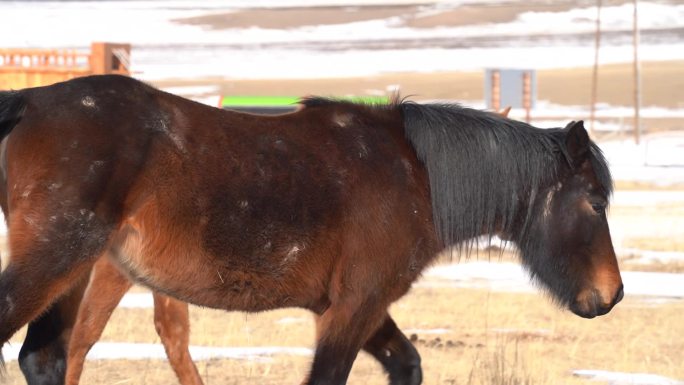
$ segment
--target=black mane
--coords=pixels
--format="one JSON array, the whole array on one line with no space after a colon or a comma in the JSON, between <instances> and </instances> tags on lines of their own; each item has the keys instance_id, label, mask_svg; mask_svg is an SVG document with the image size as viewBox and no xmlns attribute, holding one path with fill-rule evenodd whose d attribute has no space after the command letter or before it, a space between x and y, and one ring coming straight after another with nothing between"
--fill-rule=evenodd
<instances>
[{"instance_id":1,"label":"black mane","mask_svg":"<svg viewBox=\"0 0 684 385\"><path fill-rule=\"evenodd\" d=\"M530 223L532 210L542 188L552 185L559 177L559 172L564 163L572 168L564 141L566 129L539 129L525 123L508 119L497 114L466 108L453 104L437 104L421 105L404 101L399 107L404 117L406 135L427 169L429 176L435 225L446 246L458 244L470 250L475 235L500 233L521 234ZM612 183L607 164L599 149L592 142L591 160L599 180L608 195L612 190ZM528 210L523 224L515 223L515 216L522 207Z\"/></svg>"}]
</instances>

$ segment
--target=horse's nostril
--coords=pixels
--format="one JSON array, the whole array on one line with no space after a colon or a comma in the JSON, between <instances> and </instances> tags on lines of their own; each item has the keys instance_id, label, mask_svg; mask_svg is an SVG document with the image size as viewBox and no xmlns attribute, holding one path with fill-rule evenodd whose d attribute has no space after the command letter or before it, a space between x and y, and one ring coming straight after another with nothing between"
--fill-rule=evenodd
<instances>
[{"instance_id":1,"label":"horse's nostril","mask_svg":"<svg viewBox=\"0 0 684 385\"><path fill-rule=\"evenodd\" d=\"M624 297L624 286L622 283L621 285L613 300L612 306L613 304L613 306L620 302Z\"/></svg>"}]
</instances>

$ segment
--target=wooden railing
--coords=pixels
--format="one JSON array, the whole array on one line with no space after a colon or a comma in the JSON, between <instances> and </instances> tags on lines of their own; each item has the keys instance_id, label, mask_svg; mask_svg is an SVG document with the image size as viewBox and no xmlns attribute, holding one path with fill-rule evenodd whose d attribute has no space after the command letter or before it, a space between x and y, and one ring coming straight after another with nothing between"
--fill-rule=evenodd
<instances>
[{"instance_id":1,"label":"wooden railing","mask_svg":"<svg viewBox=\"0 0 684 385\"><path fill-rule=\"evenodd\" d=\"M74 50L64 50L66 51L54 50L20 49L0 49L0 67L5 68L17 68L40 69L40 70L57 68L68 69L89 69L90 54L86 53L81 53Z\"/></svg>"},{"instance_id":2,"label":"wooden railing","mask_svg":"<svg viewBox=\"0 0 684 385\"><path fill-rule=\"evenodd\" d=\"M18 89L46 85L81 76L112 73L129 74L130 52L130 44L93 43L90 53L72 50L38 49L0 49L0 89Z\"/></svg>"}]
</instances>

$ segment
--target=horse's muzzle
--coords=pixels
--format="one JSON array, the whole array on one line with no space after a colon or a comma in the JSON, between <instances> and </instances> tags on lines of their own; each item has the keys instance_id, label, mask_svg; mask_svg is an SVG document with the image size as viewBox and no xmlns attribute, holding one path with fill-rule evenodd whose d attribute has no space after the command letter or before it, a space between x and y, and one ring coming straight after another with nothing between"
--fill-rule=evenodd
<instances>
[{"instance_id":1,"label":"horse's muzzle","mask_svg":"<svg viewBox=\"0 0 684 385\"><path fill-rule=\"evenodd\" d=\"M609 301L604 300L598 290L594 289L587 295L581 296L584 298L574 301L569 307L572 312L581 317L590 319L599 316L607 314L613 307L623 299L624 295L624 287L621 283L619 288L615 293L612 299Z\"/></svg>"}]
</instances>

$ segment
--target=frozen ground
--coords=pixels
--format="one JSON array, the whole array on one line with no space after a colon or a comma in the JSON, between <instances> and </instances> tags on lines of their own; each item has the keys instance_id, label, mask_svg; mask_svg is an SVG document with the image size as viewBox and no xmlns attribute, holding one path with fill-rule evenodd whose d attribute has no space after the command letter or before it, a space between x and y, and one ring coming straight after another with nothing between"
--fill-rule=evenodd
<instances>
[{"instance_id":1,"label":"frozen ground","mask_svg":"<svg viewBox=\"0 0 684 385\"><path fill-rule=\"evenodd\" d=\"M684 184L684 134L676 132L674 133L654 134L643 137L639 145L635 144L633 139L617 140L601 142L600 146L609 162L612 175L615 180L624 181L638 181L662 185ZM642 204L650 202L653 198L649 194L640 196ZM668 195L681 202L682 194L674 192Z\"/></svg>"},{"instance_id":2,"label":"frozen ground","mask_svg":"<svg viewBox=\"0 0 684 385\"><path fill-rule=\"evenodd\" d=\"M267 361L278 355L312 356L312 350L304 347L220 347L190 346L190 353L194 360L206 360L218 358L226 358L240 360L258 361L262 362ZM133 360L150 359L168 359L162 344L136 343L97 342L86 357L92 360L102 360L125 359ZM21 346L6 345L1 349L5 360L16 360Z\"/></svg>"},{"instance_id":3,"label":"frozen ground","mask_svg":"<svg viewBox=\"0 0 684 385\"><path fill-rule=\"evenodd\" d=\"M536 290L530 283L526 275L517 264L507 263L467 262L461 264L438 266L428 270L419 285L424 286L446 285L450 286L510 291L527 291ZM684 281L674 274L637 273L627 272L623 274L627 299L631 296L640 296L645 301L656 303L675 300L680 301L684 299ZM194 360L205 360L219 358L265 362L275 359L281 355L311 356L312 349L304 347L215 347L191 346L190 351ZM87 357L92 360L128 359L132 360L155 359L167 359L161 344L100 342L95 345ZM610 385L682 385L684 382L649 373L629 373L600 370L573 370L574 375ZM127 294L122 302L121 306L148 307L152 304L150 294ZM415 329L404 329L406 334L439 335L452 332L448 329ZM4 346L3 353L7 360L16 360L20 346ZM277 323L293 323L308 322L303 317L279 319ZM497 333L515 333L519 331L508 329L491 329ZM533 332L542 335L550 331L541 329ZM668 286L673 290L663 291L656 288Z\"/></svg>"},{"instance_id":4,"label":"frozen ground","mask_svg":"<svg viewBox=\"0 0 684 385\"><path fill-rule=\"evenodd\" d=\"M485 289L494 291L515 292L526 292L539 291L530 281L529 276L517 263L497 263L481 261L463 262L457 264L436 266L424 272L424 279L415 284L422 287L444 286ZM625 297L640 297L644 299L684 299L684 275L667 273L652 273L627 271L621 273L625 288Z\"/></svg>"},{"instance_id":5,"label":"frozen ground","mask_svg":"<svg viewBox=\"0 0 684 385\"><path fill-rule=\"evenodd\" d=\"M576 376L602 382L603 383L609 385L684 385L684 381L680 381L673 379L657 375L644 373L634 373L614 372L602 370L576 370L572 372Z\"/></svg>"},{"instance_id":6,"label":"frozen ground","mask_svg":"<svg viewBox=\"0 0 684 385\"><path fill-rule=\"evenodd\" d=\"M203 15L236 11L246 7L272 5L285 6L385 4L410 3L406 1L359 0L339 1L324 0L304 1L181 1L32 2L24 1L0 2L0 13L4 16L0 28L4 47L72 47L86 49L91 41L119 41L133 43L132 68L136 76L148 79L218 76L230 78L307 78L360 76L383 72L473 70L500 65L503 56L508 67L542 68L570 67L591 65L593 60L592 36L595 8L585 6L562 12L525 12L512 22L455 27L413 28L404 26L402 18L397 17L341 24L311 26L286 29L243 28L239 29L211 29L201 26L180 24L171 20ZM640 24L643 31L640 56L642 60L663 60L684 59L684 4L641 1L640 6ZM603 7L604 30L611 32L605 36L601 60L603 64L632 61L630 5ZM462 2L409 1L424 4L421 12L427 14L447 11Z\"/></svg>"}]
</instances>

